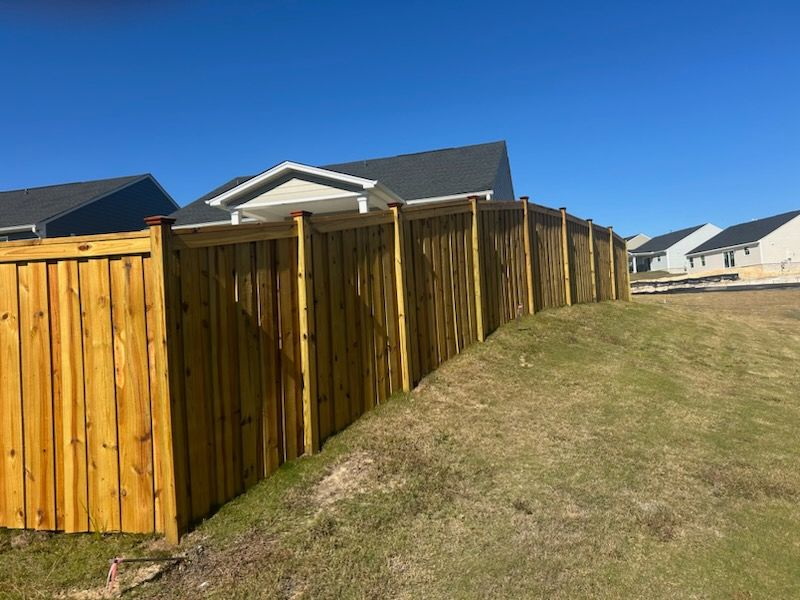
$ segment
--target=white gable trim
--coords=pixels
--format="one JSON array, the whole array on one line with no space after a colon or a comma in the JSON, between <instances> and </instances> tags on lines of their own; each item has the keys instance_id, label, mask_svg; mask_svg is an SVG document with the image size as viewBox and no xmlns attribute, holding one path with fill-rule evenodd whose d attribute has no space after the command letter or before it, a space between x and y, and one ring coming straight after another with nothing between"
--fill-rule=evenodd
<instances>
[{"instance_id":1,"label":"white gable trim","mask_svg":"<svg viewBox=\"0 0 800 600\"><path fill-rule=\"evenodd\" d=\"M365 190L373 189L386 198L388 202L404 203L403 199L377 181L358 177L290 161L285 161L277 165L241 184L205 202L210 206L224 208L232 201L256 189L272 180L290 173L305 174L352 185L359 186Z\"/></svg>"},{"instance_id":2,"label":"white gable trim","mask_svg":"<svg viewBox=\"0 0 800 600\"><path fill-rule=\"evenodd\" d=\"M450 201L462 199L466 199L472 196L477 196L481 198L490 199L493 197L493 190L485 190L473 192L468 192L444 196L418 198L411 200L406 200L409 205L421 203L438 202Z\"/></svg>"}]
</instances>

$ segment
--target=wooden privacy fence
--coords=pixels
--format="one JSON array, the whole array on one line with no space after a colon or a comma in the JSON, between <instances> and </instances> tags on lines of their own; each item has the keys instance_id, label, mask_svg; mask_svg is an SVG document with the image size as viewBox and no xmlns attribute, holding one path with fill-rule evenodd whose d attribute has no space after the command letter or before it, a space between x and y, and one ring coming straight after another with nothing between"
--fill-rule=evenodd
<instances>
[{"instance_id":1,"label":"wooden privacy fence","mask_svg":"<svg viewBox=\"0 0 800 600\"><path fill-rule=\"evenodd\" d=\"M363 215L296 216L289 222L173 230L167 218L153 218L145 232L3 243L0 252L0 526L68 531L164 532L171 541L198 520L299 455L315 452L324 440L397 391L409 390L440 364L510 320L547 308L602 300L629 299L626 245L612 230L530 202L486 202L473 200L392 209Z\"/></svg>"}]
</instances>

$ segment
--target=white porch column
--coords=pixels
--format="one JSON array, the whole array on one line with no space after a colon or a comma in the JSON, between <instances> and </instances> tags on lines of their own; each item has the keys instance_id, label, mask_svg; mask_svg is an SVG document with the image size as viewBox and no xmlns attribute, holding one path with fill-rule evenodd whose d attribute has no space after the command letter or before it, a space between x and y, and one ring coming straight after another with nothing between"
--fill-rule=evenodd
<instances>
[{"instance_id":1,"label":"white porch column","mask_svg":"<svg viewBox=\"0 0 800 600\"><path fill-rule=\"evenodd\" d=\"M364 214L368 212L368 200L366 196L360 196L357 198L358 204L358 209L360 214Z\"/></svg>"}]
</instances>

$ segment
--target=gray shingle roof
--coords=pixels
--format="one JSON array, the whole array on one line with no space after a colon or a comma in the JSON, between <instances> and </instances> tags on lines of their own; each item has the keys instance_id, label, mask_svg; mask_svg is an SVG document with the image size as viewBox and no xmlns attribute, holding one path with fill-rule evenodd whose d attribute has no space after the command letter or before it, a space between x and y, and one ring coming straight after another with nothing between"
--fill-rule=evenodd
<instances>
[{"instance_id":1,"label":"gray shingle roof","mask_svg":"<svg viewBox=\"0 0 800 600\"><path fill-rule=\"evenodd\" d=\"M130 176L99 180L64 184L0 192L0 227L11 227L37 224L75 208L142 178L144 175Z\"/></svg>"},{"instance_id":2,"label":"gray shingle roof","mask_svg":"<svg viewBox=\"0 0 800 600\"><path fill-rule=\"evenodd\" d=\"M702 252L756 242L788 222L800 215L800 210L797 210L769 217L735 225L725 229L718 234L692 250L689 254Z\"/></svg>"},{"instance_id":3,"label":"gray shingle roof","mask_svg":"<svg viewBox=\"0 0 800 600\"><path fill-rule=\"evenodd\" d=\"M507 167L507 150L505 141L489 143L344 163L321 165L322 168L364 178L377 180L406 200L455 195L494 189L495 183L502 175L501 170ZM172 215L176 220L176 225L182 225L230 220L229 212L207 206L205 201L253 177L246 176L233 179L184 207Z\"/></svg>"},{"instance_id":4,"label":"gray shingle roof","mask_svg":"<svg viewBox=\"0 0 800 600\"><path fill-rule=\"evenodd\" d=\"M378 180L406 200L445 196L489 190L493 189L501 161L506 152L505 141L489 143L374 159L327 165L323 168L355 176Z\"/></svg>"},{"instance_id":5,"label":"gray shingle roof","mask_svg":"<svg viewBox=\"0 0 800 600\"><path fill-rule=\"evenodd\" d=\"M633 254L659 252L664 251L704 226L704 224L699 225L654 237L630 252Z\"/></svg>"},{"instance_id":6,"label":"gray shingle roof","mask_svg":"<svg viewBox=\"0 0 800 600\"><path fill-rule=\"evenodd\" d=\"M210 199L252 178L254 176L241 176L233 179L225 183L175 212L169 215L177 220L175 226L219 222L230 222L231 216L229 212L225 210L209 206L205 202Z\"/></svg>"}]
</instances>

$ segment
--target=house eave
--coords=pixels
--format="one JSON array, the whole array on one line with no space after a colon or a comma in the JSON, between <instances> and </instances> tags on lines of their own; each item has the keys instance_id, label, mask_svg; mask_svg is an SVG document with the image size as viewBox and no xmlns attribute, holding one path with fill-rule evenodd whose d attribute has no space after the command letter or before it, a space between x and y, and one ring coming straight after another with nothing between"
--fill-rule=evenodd
<instances>
[{"instance_id":1,"label":"house eave","mask_svg":"<svg viewBox=\"0 0 800 600\"><path fill-rule=\"evenodd\" d=\"M20 233L29 232L36 233L37 229L37 224L26 224L24 225L10 226L4 227L0 227L0 234L13 233Z\"/></svg>"},{"instance_id":2,"label":"house eave","mask_svg":"<svg viewBox=\"0 0 800 600\"><path fill-rule=\"evenodd\" d=\"M737 244L710 249L697 252L691 252L686 254L687 257L695 257L706 256L723 252L745 248L750 248L760 246L760 240L756 240Z\"/></svg>"}]
</instances>

